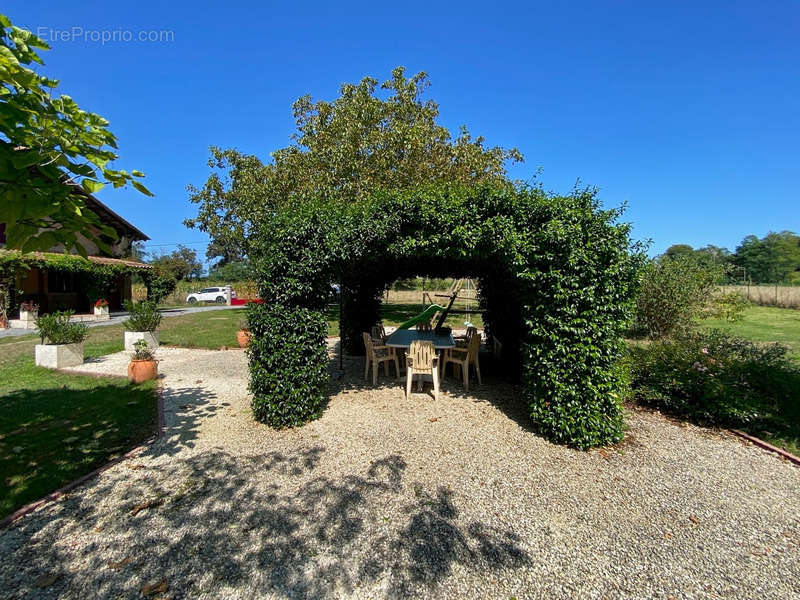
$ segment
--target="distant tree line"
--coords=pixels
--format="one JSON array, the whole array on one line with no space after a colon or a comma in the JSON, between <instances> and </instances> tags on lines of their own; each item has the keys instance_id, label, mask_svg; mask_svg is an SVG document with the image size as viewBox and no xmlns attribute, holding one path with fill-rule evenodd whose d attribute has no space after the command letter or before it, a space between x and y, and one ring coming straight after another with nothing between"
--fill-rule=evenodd
<instances>
[{"instance_id":1,"label":"distant tree line","mask_svg":"<svg viewBox=\"0 0 800 600\"><path fill-rule=\"evenodd\" d=\"M668 257L692 256L702 262L720 269L726 283L735 283L750 282L756 284L775 283L800 284L800 236L790 231L771 232L762 238L752 235L746 236L733 252L726 248L710 245L696 249L686 244L677 244L669 247L664 255Z\"/></svg>"},{"instance_id":2,"label":"distant tree line","mask_svg":"<svg viewBox=\"0 0 800 600\"><path fill-rule=\"evenodd\" d=\"M160 272L170 276L176 280L194 281L204 279L232 282L247 281L253 278L252 272L247 259L239 255L231 257L222 256L216 263L209 268L207 276L204 277L203 263L198 259L197 251L183 245L178 245L177 249L169 253L154 254L146 252L142 243L134 243L130 249L128 256L158 266ZM213 243L209 247L207 253L208 258L221 257L217 249L212 247Z\"/></svg>"}]
</instances>

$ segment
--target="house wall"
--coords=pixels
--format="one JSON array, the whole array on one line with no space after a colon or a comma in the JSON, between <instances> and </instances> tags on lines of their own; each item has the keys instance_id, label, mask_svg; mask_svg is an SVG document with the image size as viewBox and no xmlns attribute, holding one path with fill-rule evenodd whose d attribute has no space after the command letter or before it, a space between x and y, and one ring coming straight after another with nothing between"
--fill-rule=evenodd
<instances>
[{"instance_id":1,"label":"house wall","mask_svg":"<svg viewBox=\"0 0 800 600\"><path fill-rule=\"evenodd\" d=\"M40 312L45 313L63 310L71 310L77 313L92 313L92 303L97 298L89 298L81 288L79 276L68 273L49 272L38 268L33 268L23 273L18 273L16 281L16 295L17 303L30 299L40 305ZM111 310L117 310L122 309L126 300L130 300L132 296L131 275L120 275L110 291L107 298Z\"/></svg>"}]
</instances>

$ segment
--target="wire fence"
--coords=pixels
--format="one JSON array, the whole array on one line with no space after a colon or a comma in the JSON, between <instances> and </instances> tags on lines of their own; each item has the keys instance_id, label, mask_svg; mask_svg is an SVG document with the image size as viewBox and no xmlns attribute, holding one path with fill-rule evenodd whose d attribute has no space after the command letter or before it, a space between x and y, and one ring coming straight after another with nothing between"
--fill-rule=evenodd
<instances>
[{"instance_id":1,"label":"wire fence","mask_svg":"<svg viewBox=\"0 0 800 600\"><path fill-rule=\"evenodd\" d=\"M791 286L776 284L762 284L756 285L752 284L750 285L729 285L721 286L722 290L726 292L737 292L749 300L753 304L764 306L773 306L785 308L800 309L800 286Z\"/></svg>"}]
</instances>

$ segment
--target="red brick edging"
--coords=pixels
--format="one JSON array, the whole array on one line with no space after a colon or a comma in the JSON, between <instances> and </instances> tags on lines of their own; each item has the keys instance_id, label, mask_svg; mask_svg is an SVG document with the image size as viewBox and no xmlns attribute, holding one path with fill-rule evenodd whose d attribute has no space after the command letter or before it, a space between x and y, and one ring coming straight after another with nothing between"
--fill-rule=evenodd
<instances>
[{"instance_id":1,"label":"red brick edging","mask_svg":"<svg viewBox=\"0 0 800 600\"><path fill-rule=\"evenodd\" d=\"M732 429L731 432L736 435L766 450L777 454L783 458L795 464L800 466L800 458L785 450L772 445L761 439L741 431Z\"/></svg>"},{"instance_id":2,"label":"red brick edging","mask_svg":"<svg viewBox=\"0 0 800 600\"><path fill-rule=\"evenodd\" d=\"M0 529L5 529L9 527L17 520L46 504L62 497L74 488L125 460L141 453L149 446L162 437L164 430L164 415L163 388L160 381L156 389L157 411L156 433L154 437L119 457L93 470L40 499L24 506L0 521Z\"/></svg>"}]
</instances>

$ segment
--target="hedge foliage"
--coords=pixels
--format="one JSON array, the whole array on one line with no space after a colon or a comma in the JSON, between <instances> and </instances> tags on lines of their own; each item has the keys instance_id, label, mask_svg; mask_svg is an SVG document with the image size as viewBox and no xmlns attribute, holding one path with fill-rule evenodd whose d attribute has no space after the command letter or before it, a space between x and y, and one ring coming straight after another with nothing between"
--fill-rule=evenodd
<instances>
[{"instance_id":1,"label":"hedge foliage","mask_svg":"<svg viewBox=\"0 0 800 600\"><path fill-rule=\"evenodd\" d=\"M308 308L277 305L269 306L252 303L248 305L248 324L253 336L247 350L251 367L250 389L254 396L252 403L253 414L256 419L278 428L298 426L321 415L327 401L328 373L328 357L325 339L327 332L327 323L322 313Z\"/></svg>"},{"instance_id":2,"label":"hedge foliage","mask_svg":"<svg viewBox=\"0 0 800 600\"><path fill-rule=\"evenodd\" d=\"M470 276L478 279L487 328L502 344L513 372L520 376L534 427L553 441L583 448L616 442L623 436L623 422L620 399L625 385L618 364L623 352L621 333L630 320L639 271L644 261L641 249L631 243L629 226L619 222L620 210L602 210L594 190L578 190L567 196L555 196L537 188L516 189L507 185L475 187L441 185L409 192L379 192L367 201L346 203L311 199L288 201L261 221L249 243L264 306L250 313L259 316L261 327L253 327L254 349L250 352L251 384L257 417L275 425L296 425L318 415L322 405L325 356L323 308L332 282L342 283L344 311L341 324L345 350L363 352L360 335L379 319L380 292L395 280L420 275L435 277Z\"/></svg>"}]
</instances>

